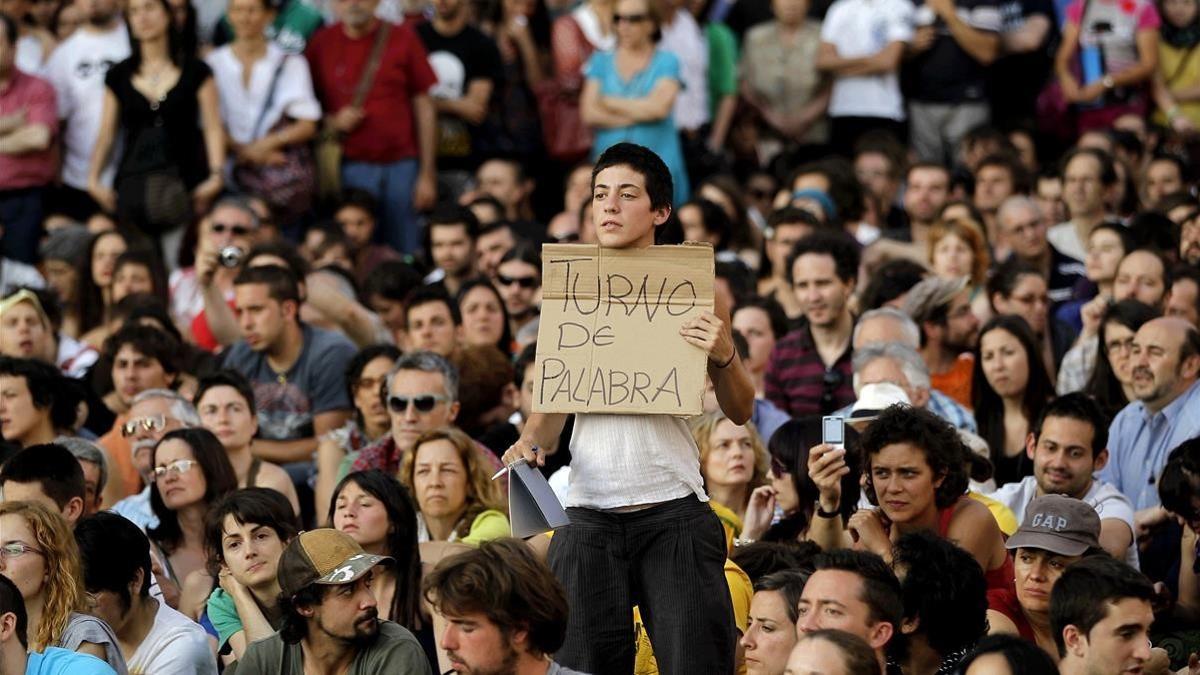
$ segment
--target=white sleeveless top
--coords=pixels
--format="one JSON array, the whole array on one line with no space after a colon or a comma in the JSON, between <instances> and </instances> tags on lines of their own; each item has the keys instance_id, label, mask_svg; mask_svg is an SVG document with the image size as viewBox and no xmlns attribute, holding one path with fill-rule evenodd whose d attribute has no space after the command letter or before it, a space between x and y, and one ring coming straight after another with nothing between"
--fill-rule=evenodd
<instances>
[{"instance_id":1,"label":"white sleeveless top","mask_svg":"<svg viewBox=\"0 0 1200 675\"><path fill-rule=\"evenodd\" d=\"M693 494L701 501L708 501L700 474L699 451L684 419L665 415L576 414L570 446L572 457L568 492L565 506L605 510L664 502Z\"/></svg>"}]
</instances>

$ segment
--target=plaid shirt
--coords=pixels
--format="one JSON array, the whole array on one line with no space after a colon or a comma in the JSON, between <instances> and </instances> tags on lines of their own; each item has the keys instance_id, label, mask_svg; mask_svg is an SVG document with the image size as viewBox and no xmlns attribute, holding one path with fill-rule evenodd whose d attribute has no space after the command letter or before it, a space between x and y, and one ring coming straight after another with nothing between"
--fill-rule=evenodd
<instances>
[{"instance_id":1,"label":"plaid shirt","mask_svg":"<svg viewBox=\"0 0 1200 675\"><path fill-rule=\"evenodd\" d=\"M807 325L789 333L777 343L770 356L764 378L765 397L793 418L809 415L826 415L856 401L852 385L852 349L848 346L831 367L827 368L814 344L810 329Z\"/></svg>"}]
</instances>

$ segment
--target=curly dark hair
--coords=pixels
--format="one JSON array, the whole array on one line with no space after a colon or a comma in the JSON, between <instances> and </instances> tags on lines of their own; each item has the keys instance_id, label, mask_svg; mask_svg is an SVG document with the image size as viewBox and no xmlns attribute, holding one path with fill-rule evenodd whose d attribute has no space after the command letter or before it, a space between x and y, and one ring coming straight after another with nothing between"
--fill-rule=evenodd
<instances>
[{"instance_id":1,"label":"curly dark hair","mask_svg":"<svg viewBox=\"0 0 1200 675\"><path fill-rule=\"evenodd\" d=\"M938 509L948 508L957 502L967 490L969 478L966 466L969 450L964 444L955 428L932 412L900 404L895 404L885 409L867 428L860 438L862 453L862 465L867 478L864 491L870 502L877 505L878 501L871 479L871 459L886 446L899 443L909 443L921 449L934 476L944 480L935 490L935 503Z\"/></svg>"},{"instance_id":2,"label":"curly dark hair","mask_svg":"<svg viewBox=\"0 0 1200 675\"><path fill-rule=\"evenodd\" d=\"M857 276L861 258L860 245L848 233L832 230L821 230L812 233L799 240L787 258L786 276L789 283L794 282L793 273L796 260L806 254L829 255L835 262L836 276L844 282L853 281Z\"/></svg>"},{"instance_id":3,"label":"curly dark hair","mask_svg":"<svg viewBox=\"0 0 1200 675\"><path fill-rule=\"evenodd\" d=\"M893 568L904 570L901 587L905 618L919 620L919 632L940 656L974 645L987 631L987 585L983 570L973 556L949 541L929 531L917 531L902 536L893 547Z\"/></svg>"}]
</instances>

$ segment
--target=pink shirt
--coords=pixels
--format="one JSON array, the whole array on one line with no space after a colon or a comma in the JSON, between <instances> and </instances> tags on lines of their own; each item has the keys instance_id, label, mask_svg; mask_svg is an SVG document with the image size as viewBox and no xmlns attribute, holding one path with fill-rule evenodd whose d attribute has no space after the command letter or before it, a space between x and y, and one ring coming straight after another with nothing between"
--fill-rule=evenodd
<instances>
[{"instance_id":1,"label":"pink shirt","mask_svg":"<svg viewBox=\"0 0 1200 675\"><path fill-rule=\"evenodd\" d=\"M14 76L5 88L0 88L0 116L7 116L24 109L26 124L40 124L49 128L52 136L51 146L45 150L14 155L0 154L0 190L10 190L47 185L54 181L57 174L58 164L56 139L59 127L55 94L51 85L42 79L14 69Z\"/></svg>"}]
</instances>

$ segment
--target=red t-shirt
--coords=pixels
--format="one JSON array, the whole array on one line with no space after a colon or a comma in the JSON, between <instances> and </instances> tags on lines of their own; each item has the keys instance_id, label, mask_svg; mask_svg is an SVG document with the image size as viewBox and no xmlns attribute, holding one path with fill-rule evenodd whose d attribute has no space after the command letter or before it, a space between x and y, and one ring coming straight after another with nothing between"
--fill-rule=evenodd
<instances>
[{"instance_id":1,"label":"red t-shirt","mask_svg":"<svg viewBox=\"0 0 1200 675\"><path fill-rule=\"evenodd\" d=\"M411 98L427 92L438 79L428 62L425 48L410 25L392 26L379 68L364 100L364 119L358 127L343 139L343 157L348 160L378 163L388 163L419 156ZM332 115L350 103L374 45L381 23L373 32L356 39L348 38L341 23L321 29L308 41L306 56L310 64L315 89L326 115Z\"/></svg>"},{"instance_id":2,"label":"red t-shirt","mask_svg":"<svg viewBox=\"0 0 1200 675\"><path fill-rule=\"evenodd\" d=\"M989 608L1009 618L1017 628L1020 637L1036 644L1036 636L1031 625L1021 610L1015 589L1010 588L992 588L987 591L987 596Z\"/></svg>"},{"instance_id":3,"label":"red t-shirt","mask_svg":"<svg viewBox=\"0 0 1200 675\"><path fill-rule=\"evenodd\" d=\"M48 185L54 181L58 172L58 162L57 145L53 139L58 136L59 126L55 91L49 83L38 77L13 69L11 78L7 86L0 90L0 116L7 116L20 111L25 111L25 124L41 124L48 128L52 141L47 149L18 155L0 154L0 190L11 190Z\"/></svg>"}]
</instances>

